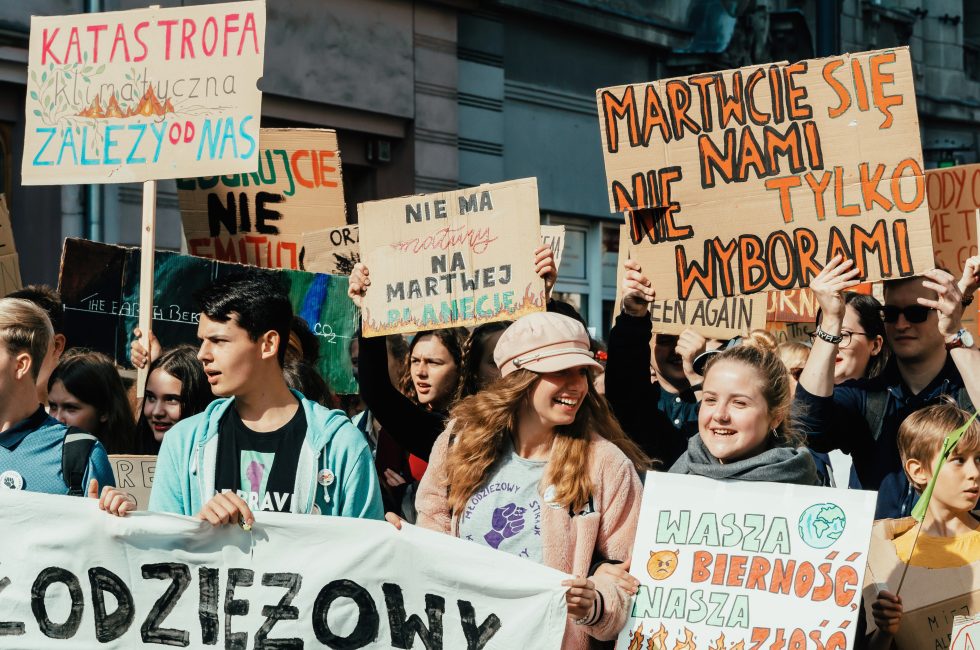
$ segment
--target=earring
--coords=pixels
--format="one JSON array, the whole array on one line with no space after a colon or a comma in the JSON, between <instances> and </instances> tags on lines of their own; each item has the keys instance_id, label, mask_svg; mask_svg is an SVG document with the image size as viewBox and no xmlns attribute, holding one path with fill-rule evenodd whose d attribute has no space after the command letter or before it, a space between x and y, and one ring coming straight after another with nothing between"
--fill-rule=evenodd
<instances>
[{"instance_id":1,"label":"earring","mask_svg":"<svg viewBox=\"0 0 980 650\"><path fill-rule=\"evenodd\" d=\"M778 439L779 435L776 429L777 428L772 428L771 431L771 433L774 439Z\"/></svg>"}]
</instances>

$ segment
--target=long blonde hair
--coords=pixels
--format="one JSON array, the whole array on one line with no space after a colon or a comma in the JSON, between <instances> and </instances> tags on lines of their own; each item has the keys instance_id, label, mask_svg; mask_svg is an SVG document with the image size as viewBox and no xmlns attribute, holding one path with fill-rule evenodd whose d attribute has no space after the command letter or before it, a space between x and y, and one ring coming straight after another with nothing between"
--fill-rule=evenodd
<instances>
[{"instance_id":1,"label":"long blonde hair","mask_svg":"<svg viewBox=\"0 0 980 650\"><path fill-rule=\"evenodd\" d=\"M495 462L501 457L506 446L506 436L516 434L519 416L523 406L530 402L531 393L539 380L539 375L526 369L518 369L478 393L458 402L450 414L453 436L446 462L446 470L449 504L453 512L464 512L467 501L484 484ZM591 371L588 375L588 391L572 425L556 427L551 454L542 485L555 486L555 502L580 510L587 504L593 488L588 469L590 454L590 436L595 433L615 444L633 463L639 473L650 467L650 460L624 432L612 414L604 398L595 391Z\"/></svg>"}]
</instances>

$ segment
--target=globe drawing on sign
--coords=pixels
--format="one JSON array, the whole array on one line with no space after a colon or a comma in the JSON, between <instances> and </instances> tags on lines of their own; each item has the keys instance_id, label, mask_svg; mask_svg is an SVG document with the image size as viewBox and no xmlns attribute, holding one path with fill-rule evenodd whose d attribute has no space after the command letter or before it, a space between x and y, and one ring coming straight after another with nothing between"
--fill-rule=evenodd
<instances>
[{"instance_id":1,"label":"globe drawing on sign","mask_svg":"<svg viewBox=\"0 0 980 650\"><path fill-rule=\"evenodd\" d=\"M842 535L846 526L846 516L843 510L838 505L831 503L822 503L809 506L800 516L798 527L800 536L805 543L812 548L821 549L827 548L834 544Z\"/></svg>"}]
</instances>

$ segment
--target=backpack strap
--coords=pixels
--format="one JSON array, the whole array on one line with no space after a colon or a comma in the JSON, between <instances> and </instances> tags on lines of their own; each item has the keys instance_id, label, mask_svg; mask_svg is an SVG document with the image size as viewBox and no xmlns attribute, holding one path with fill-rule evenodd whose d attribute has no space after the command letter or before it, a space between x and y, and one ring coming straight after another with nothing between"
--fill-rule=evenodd
<instances>
[{"instance_id":1,"label":"backpack strap","mask_svg":"<svg viewBox=\"0 0 980 650\"><path fill-rule=\"evenodd\" d=\"M885 414L889 398L889 394L887 390L871 391L866 393L866 400L864 416L874 440L878 439L882 432Z\"/></svg>"},{"instance_id":2,"label":"backpack strap","mask_svg":"<svg viewBox=\"0 0 980 650\"><path fill-rule=\"evenodd\" d=\"M90 456L97 439L94 435L83 431L79 427L72 426L67 429L62 448L62 468L63 478L71 496L84 496L85 488L83 481L88 465Z\"/></svg>"}]
</instances>

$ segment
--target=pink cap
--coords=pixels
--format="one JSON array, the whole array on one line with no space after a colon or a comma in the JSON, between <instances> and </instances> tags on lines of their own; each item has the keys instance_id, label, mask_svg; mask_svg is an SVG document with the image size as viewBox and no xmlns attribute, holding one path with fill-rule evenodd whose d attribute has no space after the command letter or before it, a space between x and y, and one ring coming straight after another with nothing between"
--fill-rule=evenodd
<instances>
[{"instance_id":1,"label":"pink cap","mask_svg":"<svg viewBox=\"0 0 980 650\"><path fill-rule=\"evenodd\" d=\"M570 317L550 312L536 312L520 318L507 328L500 337L494 352L494 360L504 377L517 369L522 368L538 373L554 372L580 366L602 368L590 350L590 339L583 325Z\"/></svg>"}]
</instances>

